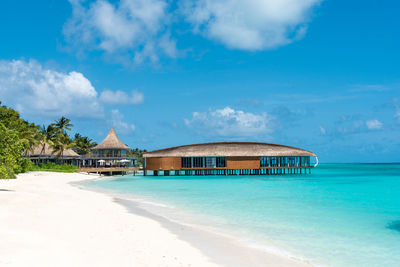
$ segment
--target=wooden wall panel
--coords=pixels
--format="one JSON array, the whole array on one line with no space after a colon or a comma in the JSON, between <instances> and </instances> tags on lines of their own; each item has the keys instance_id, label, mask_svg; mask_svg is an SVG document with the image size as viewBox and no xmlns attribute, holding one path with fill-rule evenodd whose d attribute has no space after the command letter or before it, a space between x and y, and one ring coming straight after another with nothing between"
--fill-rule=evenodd
<instances>
[{"instance_id":1,"label":"wooden wall panel","mask_svg":"<svg viewBox=\"0 0 400 267\"><path fill-rule=\"evenodd\" d=\"M181 157L167 157L165 158L146 158L146 170L181 170ZM260 169L260 161L259 157L227 157L227 169Z\"/></svg>"},{"instance_id":2,"label":"wooden wall panel","mask_svg":"<svg viewBox=\"0 0 400 267\"><path fill-rule=\"evenodd\" d=\"M227 169L259 169L260 167L260 158L258 157L227 157Z\"/></svg>"},{"instance_id":3,"label":"wooden wall panel","mask_svg":"<svg viewBox=\"0 0 400 267\"><path fill-rule=\"evenodd\" d=\"M181 158L179 157L167 157L165 158L146 158L146 170L180 170L181 168Z\"/></svg>"}]
</instances>

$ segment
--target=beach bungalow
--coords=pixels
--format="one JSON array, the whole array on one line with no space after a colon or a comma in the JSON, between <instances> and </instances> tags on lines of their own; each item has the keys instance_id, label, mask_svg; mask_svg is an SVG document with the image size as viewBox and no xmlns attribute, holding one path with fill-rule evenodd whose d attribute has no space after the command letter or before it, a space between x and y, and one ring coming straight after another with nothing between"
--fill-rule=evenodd
<instances>
[{"instance_id":1,"label":"beach bungalow","mask_svg":"<svg viewBox=\"0 0 400 267\"><path fill-rule=\"evenodd\" d=\"M55 152L54 152L52 148L49 144L42 143L37 146L31 151L26 151L24 156L29 158L35 165L42 163L58 163L69 164L74 165L80 167L80 155L75 152L71 149L65 149L62 154L62 157Z\"/></svg>"},{"instance_id":2,"label":"beach bungalow","mask_svg":"<svg viewBox=\"0 0 400 267\"><path fill-rule=\"evenodd\" d=\"M122 166L131 167L136 166L136 157L131 157L127 156L127 152L131 149L121 141L116 134L114 128L111 129L105 139L99 144L93 148L90 154L82 156L82 167L97 167L95 168L104 167L118 167Z\"/></svg>"},{"instance_id":3,"label":"beach bungalow","mask_svg":"<svg viewBox=\"0 0 400 267\"><path fill-rule=\"evenodd\" d=\"M299 148L281 145L267 143L245 142L218 142L216 143L204 143L180 146L168 148L147 152L143 154L144 160L144 175L152 175L156 176L161 175L167 176L172 175L258 175L283 174L302 174L311 173L311 169L317 165L318 159L314 153ZM311 160L316 161L314 165Z\"/></svg>"}]
</instances>

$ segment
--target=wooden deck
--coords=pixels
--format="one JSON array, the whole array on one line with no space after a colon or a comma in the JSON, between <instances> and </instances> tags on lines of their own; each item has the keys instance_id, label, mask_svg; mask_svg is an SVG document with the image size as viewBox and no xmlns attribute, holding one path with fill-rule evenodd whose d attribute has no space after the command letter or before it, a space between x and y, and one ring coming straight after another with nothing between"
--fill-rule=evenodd
<instances>
[{"instance_id":1,"label":"wooden deck","mask_svg":"<svg viewBox=\"0 0 400 267\"><path fill-rule=\"evenodd\" d=\"M106 174L120 173L124 173L131 172L135 173L140 169L136 167L129 168L125 167L116 167L106 168L102 167L100 168L81 168L77 170L77 172L92 173Z\"/></svg>"}]
</instances>

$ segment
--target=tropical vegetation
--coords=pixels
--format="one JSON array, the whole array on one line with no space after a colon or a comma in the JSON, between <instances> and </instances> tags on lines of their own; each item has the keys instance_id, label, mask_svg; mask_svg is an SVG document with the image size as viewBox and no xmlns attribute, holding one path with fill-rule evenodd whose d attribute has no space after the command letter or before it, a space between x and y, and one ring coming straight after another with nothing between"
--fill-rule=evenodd
<instances>
[{"instance_id":1,"label":"tropical vegetation","mask_svg":"<svg viewBox=\"0 0 400 267\"><path fill-rule=\"evenodd\" d=\"M27 171L43 171L60 172L73 173L74 171L75 173L78 168L77 166L68 164L57 164L50 162L42 164L36 165L29 161L30 163L29 169L28 167L26 170Z\"/></svg>"},{"instance_id":2,"label":"tropical vegetation","mask_svg":"<svg viewBox=\"0 0 400 267\"><path fill-rule=\"evenodd\" d=\"M11 178L15 177L15 174L24 171L24 162L21 156L29 151L32 151L34 147L40 144L42 136L37 125L28 122L20 118L19 113L12 109L2 105L0 101L0 178Z\"/></svg>"},{"instance_id":3,"label":"tropical vegetation","mask_svg":"<svg viewBox=\"0 0 400 267\"><path fill-rule=\"evenodd\" d=\"M14 178L15 174L28 171L38 170L64 171L68 172L77 170L75 166L67 165L61 165L64 151L71 148L79 154L87 154L97 144L89 138L78 133L72 139L69 134L73 126L68 118L62 117L49 125L40 127L21 118L18 112L13 109L3 105L0 103L0 179ZM57 156L58 164L50 163L34 166L30 160L23 157L39 146L41 147L41 155L45 150L45 146L49 146Z\"/></svg>"},{"instance_id":4,"label":"tropical vegetation","mask_svg":"<svg viewBox=\"0 0 400 267\"><path fill-rule=\"evenodd\" d=\"M139 166L143 166L144 161L143 156L142 156L144 152L148 152L147 151L146 149L142 150L138 148L134 148L136 149L132 149L128 151L127 152L127 156L132 157L136 157Z\"/></svg>"},{"instance_id":5,"label":"tropical vegetation","mask_svg":"<svg viewBox=\"0 0 400 267\"><path fill-rule=\"evenodd\" d=\"M74 137L73 144L74 144L73 148L75 152L81 155L88 154L90 154L91 149L97 145L98 144L88 137L84 136L82 136L78 133L76 133Z\"/></svg>"}]
</instances>

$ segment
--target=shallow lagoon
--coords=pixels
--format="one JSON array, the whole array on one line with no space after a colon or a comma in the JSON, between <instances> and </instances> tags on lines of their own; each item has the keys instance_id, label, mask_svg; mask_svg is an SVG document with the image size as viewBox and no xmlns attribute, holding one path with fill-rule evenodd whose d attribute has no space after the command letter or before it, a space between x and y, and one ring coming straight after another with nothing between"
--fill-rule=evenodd
<instances>
[{"instance_id":1,"label":"shallow lagoon","mask_svg":"<svg viewBox=\"0 0 400 267\"><path fill-rule=\"evenodd\" d=\"M87 185L124 194L149 203L162 203L167 205L147 205L153 212L161 213L171 219L193 224L202 225L237 237L251 245L287 252L298 257L305 258L316 264L335 266L398 266L400 261L400 165L394 164L327 164L318 166L310 175L259 176L209 176L187 177L162 177L124 176L111 179L100 179Z\"/></svg>"}]
</instances>

